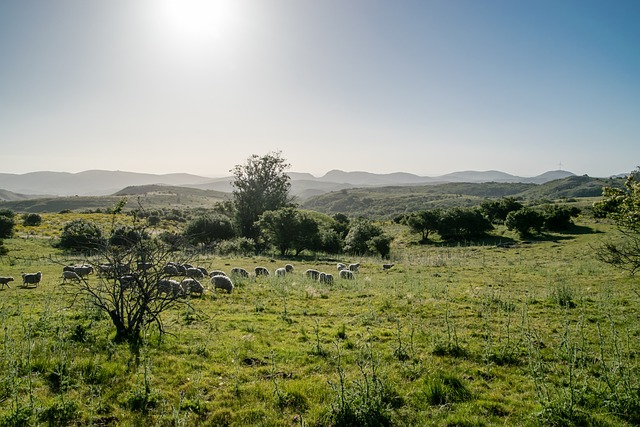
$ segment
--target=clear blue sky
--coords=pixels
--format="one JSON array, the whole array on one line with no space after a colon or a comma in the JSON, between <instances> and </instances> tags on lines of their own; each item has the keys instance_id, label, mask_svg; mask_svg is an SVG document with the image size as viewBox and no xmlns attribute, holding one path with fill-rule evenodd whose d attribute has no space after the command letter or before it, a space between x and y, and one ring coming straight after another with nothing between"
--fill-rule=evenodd
<instances>
[{"instance_id":1,"label":"clear blue sky","mask_svg":"<svg viewBox=\"0 0 640 427\"><path fill-rule=\"evenodd\" d=\"M559 168L599 177L628 172L640 164L640 1L538 0L106 0L0 1L0 172L19 173L41 170L77 172L89 169L123 170L154 173L186 172L220 177L251 155L280 150L295 171L321 175L332 169L386 173L402 171L431 176L462 170L498 170L528 177Z\"/></svg>"}]
</instances>

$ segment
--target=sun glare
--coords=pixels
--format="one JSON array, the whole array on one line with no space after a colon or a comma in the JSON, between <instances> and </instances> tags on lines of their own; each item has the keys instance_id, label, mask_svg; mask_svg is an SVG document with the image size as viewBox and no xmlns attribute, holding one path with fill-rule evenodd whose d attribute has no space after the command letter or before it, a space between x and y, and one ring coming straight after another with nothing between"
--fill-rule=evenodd
<instances>
[{"instance_id":1,"label":"sun glare","mask_svg":"<svg viewBox=\"0 0 640 427\"><path fill-rule=\"evenodd\" d=\"M239 16L237 8L237 3L232 0L161 0L154 4L160 21L159 23L173 40L182 44L195 44L208 43L216 41L222 41L230 36L237 26Z\"/></svg>"}]
</instances>

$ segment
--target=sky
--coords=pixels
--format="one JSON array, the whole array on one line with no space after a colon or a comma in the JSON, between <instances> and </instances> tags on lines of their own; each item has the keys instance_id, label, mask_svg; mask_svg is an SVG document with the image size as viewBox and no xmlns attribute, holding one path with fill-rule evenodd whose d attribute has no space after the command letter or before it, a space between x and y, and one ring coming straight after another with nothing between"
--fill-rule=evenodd
<instances>
[{"instance_id":1,"label":"sky","mask_svg":"<svg viewBox=\"0 0 640 427\"><path fill-rule=\"evenodd\" d=\"M0 172L20 174L40 170L74 172L94 169L224 176L252 155L280 152L293 172L306 172L320 176L333 169L380 173L407 172L430 177L463 170L498 170L520 176L532 176L558 169L601 177L631 172L640 162L640 0L201 0L0 0Z\"/></svg>"}]
</instances>

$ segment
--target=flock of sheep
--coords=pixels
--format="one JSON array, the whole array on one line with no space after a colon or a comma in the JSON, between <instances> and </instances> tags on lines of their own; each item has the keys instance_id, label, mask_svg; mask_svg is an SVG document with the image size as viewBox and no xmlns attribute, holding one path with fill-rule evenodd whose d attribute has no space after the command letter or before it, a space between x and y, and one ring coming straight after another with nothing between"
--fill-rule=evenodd
<instances>
[{"instance_id":1,"label":"flock of sheep","mask_svg":"<svg viewBox=\"0 0 640 427\"><path fill-rule=\"evenodd\" d=\"M22 273L22 281L23 279L22 287L30 287L32 284L35 288L39 284L42 279L42 272L38 271L37 273ZM0 279L0 285L2 285L1 289L5 287L11 288L12 287L8 284L14 280L14 278L10 276L2 276Z\"/></svg>"},{"instance_id":2,"label":"flock of sheep","mask_svg":"<svg viewBox=\"0 0 640 427\"><path fill-rule=\"evenodd\" d=\"M214 270L210 272L205 268L184 263L169 262L162 268L161 273L165 277L157 282L157 290L160 295L180 296L193 295L202 295L205 290L202 280L208 278L214 290L221 290L231 293L234 288L233 278L250 278L249 270L239 267L231 268L229 276L223 270ZM133 270L129 264L114 265L110 264L98 264L95 269L91 264L69 265L63 267L62 276L62 283L75 282L79 283L95 272L101 277L115 280L124 291L134 286L140 281L141 272L154 267L149 263L138 263ZM313 269L307 269L304 274L306 278L324 284L334 284L333 274ZM360 267L359 263L351 264L337 263L338 276L342 279L353 280ZM35 273L22 273L23 286L27 287L32 285L37 286L42 279L42 272ZM283 267L275 269L274 274L278 277L284 277L292 273L294 269L293 264L287 264ZM260 266L253 269L254 278L270 276L270 271L265 267ZM0 277L0 285L10 287L9 282L14 281L14 277ZM383 271L391 268L394 264L383 264ZM175 279L182 277L180 281Z\"/></svg>"}]
</instances>

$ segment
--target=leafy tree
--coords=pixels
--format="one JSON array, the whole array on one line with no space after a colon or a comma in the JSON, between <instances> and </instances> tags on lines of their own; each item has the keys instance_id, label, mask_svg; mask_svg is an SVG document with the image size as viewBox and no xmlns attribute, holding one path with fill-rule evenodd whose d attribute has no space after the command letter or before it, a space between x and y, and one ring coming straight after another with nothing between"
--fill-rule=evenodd
<instances>
[{"instance_id":1,"label":"leafy tree","mask_svg":"<svg viewBox=\"0 0 640 427\"><path fill-rule=\"evenodd\" d=\"M267 211L263 213L258 222L261 231L269 243L276 247L282 256L288 255L290 250L294 250L296 256L306 249L315 249L319 248L321 242L318 222L308 214L292 207L286 207L273 211Z\"/></svg>"},{"instance_id":2,"label":"leafy tree","mask_svg":"<svg viewBox=\"0 0 640 427\"><path fill-rule=\"evenodd\" d=\"M381 257L386 258L389 256L392 238L385 234L381 234L371 238L367 241L368 249L370 253L378 253Z\"/></svg>"},{"instance_id":3,"label":"leafy tree","mask_svg":"<svg viewBox=\"0 0 640 427\"><path fill-rule=\"evenodd\" d=\"M90 254L104 246L105 242L105 238L101 229L95 224L83 219L76 219L66 224L63 228L58 246L64 250L75 251L87 254Z\"/></svg>"},{"instance_id":4,"label":"leafy tree","mask_svg":"<svg viewBox=\"0 0 640 427\"><path fill-rule=\"evenodd\" d=\"M232 184L234 188L233 193L237 222L241 236L251 238L256 241L259 235L259 229L255 224L264 212L281 208L290 204L292 200L289 194L291 185L290 178L285 172L290 166L281 156L281 152L273 152L260 157L256 154L249 157L244 165L237 165L230 171L236 176Z\"/></svg>"},{"instance_id":5,"label":"leafy tree","mask_svg":"<svg viewBox=\"0 0 640 427\"><path fill-rule=\"evenodd\" d=\"M439 235L445 240L454 240L479 237L484 235L493 228L489 220L482 215L481 211L477 209L452 208L443 211L438 222L437 229Z\"/></svg>"},{"instance_id":6,"label":"leafy tree","mask_svg":"<svg viewBox=\"0 0 640 427\"><path fill-rule=\"evenodd\" d=\"M331 225L331 228L339 235L341 239L344 239L347 235L349 231L350 225L350 221L348 217L344 214L340 213L337 213L332 217L334 221Z\"/></svg>"},{"instance_id":7,"label":"leafy tree","mask_svg":"<svg viewBox=\"0 0 640 427\"><path fill-rule=\"evenodd\" d=\"M404 222L409 227L412 232L421 234L421 241L426 242L428 239L430 233L438 231L438 226L442 212L439 210L424 210L416 212L410 214L405 217Z\"/></svg>"},{"instance_id":8,"label":"leafy tree","mask_svg":"<svg viewBox=\"0 0 640 427\"><path fill-rule=\"evenodd\" d=\"M14 218L16 214L15 213L15 212L10 209L2 208L4 209L0 209L0 216L8 217L10 218Z\"/></svg>"},{"instance_id":9,"label":"leafy tree","mask_svg":"<svg viewBox=\"0 0 640 427\"><path fill-rule=\"evenodd\" d=\"M26 226L37 226L41 224L42 222L42 216L36 213L29 213L23 215L23 225Z\"/></svg>"},{"instance_id":10,"label":"leafy tree","mask_svg":"<svg viewBox=\"0 0 640 427\"><path fill-rule=\"evenodd\" d=\"M0 238L10 238L13 234L15 223L13 216L0 215Z\"/></svg>"},{"instance_id":11,"label":"leafy tree","mask_svg":"<svg viewBox=\"0 0 640 427\"><path fill-rule=\"evenodd\" d=\"M510 197L506 197L499 200L487 200L481 203L480 209L491 223L498 224L503 223L510 212L522 209L524 206L514 198Z\"/></svg>"},{"instance_id":12,"label":"leafy tree","mask_svg":"<svg viewBox=\"0 0 640 427\"><path fill-rule=\"evenodd\" d=\"M597 208L607 207L607 217L613 220L620 234L620 240L606 242L597 251L598 259L628 271L633 275L640 267L640 168L636 168L627 178L624 189L605 187L603 191L603 200L595 204Z\"/></svg>"},{"instance_id":13,"label":"leafy tree","mask_svg":"<svg viewBox=\"0 0 640 427\"><path fill-rule=\"evenodd\" d=\"M528 208L524 208L519 210L510 212L507 216L505 223L507 229L517 232L522 237L528 236L535 233L540 233L544 227L544 216L538 211Z\"/></svg>"},{"instance_id":14,"label":"leafy tree","mask_svg":"<svg viewBox=\"0 0 640 427\"><path fill-rule=\"evenodd\" d=\"M235 236L234 226L230 218L221 214L216 213L212 214L202 215L195 218L188 223L184 231L184 234L188 241L194 244L203 244L207 246L220 241L229 239Z\"/></svg>"},{"instance_id":15,"label":"leafy tree","mask_svg":"<svg viewBox=\"0 0 640 427\"><path fill-rule=\"evenodd\" d=\"M390 244L390 238L386 237L382 229L371 221L365 218L359 218L351 223L351 226L345 240L344 251L349 254L362 255L378 253L384 256L388 256L388 250L383 246L386 238ZM386 253L384 254L379 251L379 249Z\"/></svg>"},{"instance_id":16,"label":"leafy tree","mask_svg":"<svg viewBox=\"0 0 640 427\"><path fill-rule=\"evenodd\" d=\"M548 205L543 208L544 222L544 228L550 231L565 231L570 229L574 226L572 218L577 216L580 212L579 208L554 205Z\"/></svg>"},{"instance_id":17,"label":"leafy tree","mask_svg":"<svg viewBox=\"0 0 640 427\"><path fill-rule=\"evenodd\" d=\"M132 247L139 243L144 239L148 239L149 237L148 233L144 230L139 228L126 225L122 225L115 228L112 232L109 238L109 243L114 246L128 247Z\"/></svg>"}]
</instances>

